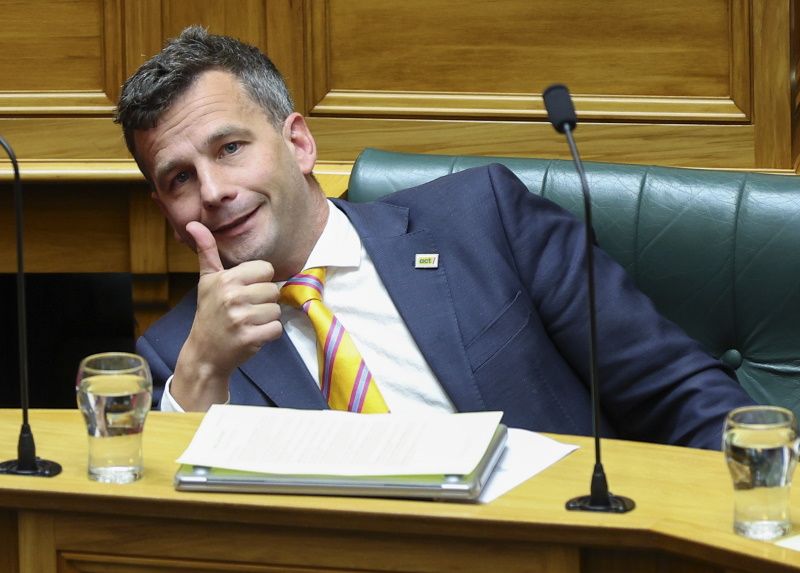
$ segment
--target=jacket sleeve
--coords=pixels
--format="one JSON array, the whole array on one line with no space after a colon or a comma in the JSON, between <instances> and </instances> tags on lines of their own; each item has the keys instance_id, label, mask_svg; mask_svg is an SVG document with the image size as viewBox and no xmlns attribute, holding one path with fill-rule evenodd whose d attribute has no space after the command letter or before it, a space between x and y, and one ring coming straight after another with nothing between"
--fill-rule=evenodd
<instances>
[{"instance_id":1,"label":"jacket sleeve","mask_svg":"<svg viewBox=\"0 0 800 573\"><path fill-rule=\"evenodd\" d=\"M178 305L160 319L137 340L136 351L148 361L153 379L153 405L160 403L166 381L173 375L178 356L191 328L196 308L196 289L189 293L180 301Z\"/></svg>"},{"instance_id":2,"label":"jacket sleeve","mask_svg":"<svg viewBox=\"0 0 800 573\"><path fill-rule=\"evenodd\" d=\"M661 315L648 297L639 291L626 271L601 249L595 247L596 309L601 410L619 437L713 449L720 449L723 422L728 410L755 403L741 387L728 367L714 358L698 343ZM565 358L588 386L590 377L587 278L585 263L585 224L550 201L530 193L510 171L498 165L489 170L499 212L521 279L551 338Z\"/></svg>"}]
</instances>

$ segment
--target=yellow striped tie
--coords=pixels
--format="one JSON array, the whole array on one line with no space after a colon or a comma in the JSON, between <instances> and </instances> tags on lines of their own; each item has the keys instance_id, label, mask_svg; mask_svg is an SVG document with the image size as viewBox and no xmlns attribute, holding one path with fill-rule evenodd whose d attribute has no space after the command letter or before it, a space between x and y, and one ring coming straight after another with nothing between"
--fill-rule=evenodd
<instances>
[{"instance_id":1,"label":"yellow striped tie","mask_svg":"<svg viewBox=\"0 0 800 573\"><path fill-rule=\"evenodd\" d=\"M321 390L331 409L367 413L388 413L388 409L367 366L344 327L321 300L325 281L325 268L311 268L303 271L285 283L281 290L280 302L303 310L308 316L317 335L317 347L320 369L320 380Z\"/></svg>"}]
</instances>

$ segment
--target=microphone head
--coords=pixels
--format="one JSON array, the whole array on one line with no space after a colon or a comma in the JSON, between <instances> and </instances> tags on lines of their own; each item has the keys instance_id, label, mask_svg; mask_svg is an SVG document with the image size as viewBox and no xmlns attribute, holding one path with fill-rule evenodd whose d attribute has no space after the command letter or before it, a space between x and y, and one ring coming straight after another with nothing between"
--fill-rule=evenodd
<instances>
[{"instance_id":1,"label":"microphone head","mask_svg":"<svg viewBox=\"0 0 800 573\"><path fill-rule=\"evenodd\" d=\"M570 131L575 129L577 122L577 117L568 88L562 84L552 84L543 93L543 98L550 122L559 133L565 133L565 126L569 126Z\"/></svg>"}]
</instances>

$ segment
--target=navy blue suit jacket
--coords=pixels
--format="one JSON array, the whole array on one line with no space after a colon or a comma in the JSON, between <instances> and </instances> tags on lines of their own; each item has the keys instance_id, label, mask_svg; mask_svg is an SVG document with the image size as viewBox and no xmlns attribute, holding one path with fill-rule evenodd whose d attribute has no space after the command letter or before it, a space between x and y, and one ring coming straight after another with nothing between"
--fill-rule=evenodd
<instances>
[{"instance_id":1,"label":"navy blue suit jacket","mask_svg":"<svg viewBox=\"0 0 800 573\"><path fill-rule=\"evenodd\" d=\"M587 294L584 260L584 224L554 203L533 194L504 166L492 165L462 172L361 205L333 200L353 223L402 317L436 376L459 411L502 410L506 425L544 432L591 435L592 419L589 389ZM636 289L626 272L602 251L596 250L596 292L600 366L599 373L604 434L623 438L719 449L724 416L731 408L753 403L726 367L656 311L650 300ZM235 372L230 382L231 403L304 408L326 408L325 401L285 332ZM188 334L196 308L195 291L139 338L138 351L149 360L157 386L171 375L181 347ZM415 254L439 253L437 269L415 269Z\"/></svg>"}]
</instances>

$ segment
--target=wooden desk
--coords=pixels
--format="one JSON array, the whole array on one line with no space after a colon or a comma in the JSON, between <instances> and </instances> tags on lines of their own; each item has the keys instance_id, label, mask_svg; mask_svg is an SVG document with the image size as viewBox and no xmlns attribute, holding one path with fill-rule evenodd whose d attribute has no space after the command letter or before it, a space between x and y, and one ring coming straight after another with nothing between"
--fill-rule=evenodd
<instances>
[{"instance_id":1,"label":"wooden desk","mask_svg":"<svg viewBox=\"0 0 800 573\"><path fill-rule=\"evenodd\" d=\"M189 442L201 416L152 412L145 427L145 478L131 485L97 484L86 479L86 440L83 422L78 411L37 410L30 417L40 456L63 464L63 473L53 479L0 476L0 571L13 573L86 572L293 572L396 571L531 572L626 571L757 572L783 571L800 569L800 553L732 534L732 488L720 453L609 440L604 441L604 462L613 491L632 497L638 508L624 516L564 511L565 500L587 492L594 454L590 439L569 437L563 439L584 447L490 504L478 505L416 501L240 494L204 494L177 492L171 487L176 459ZM14 458L21 417L18 410L0 410L0 459ZM795 530L800 534L800 490L794 489Z\"/></svg>"}]
</instances>

